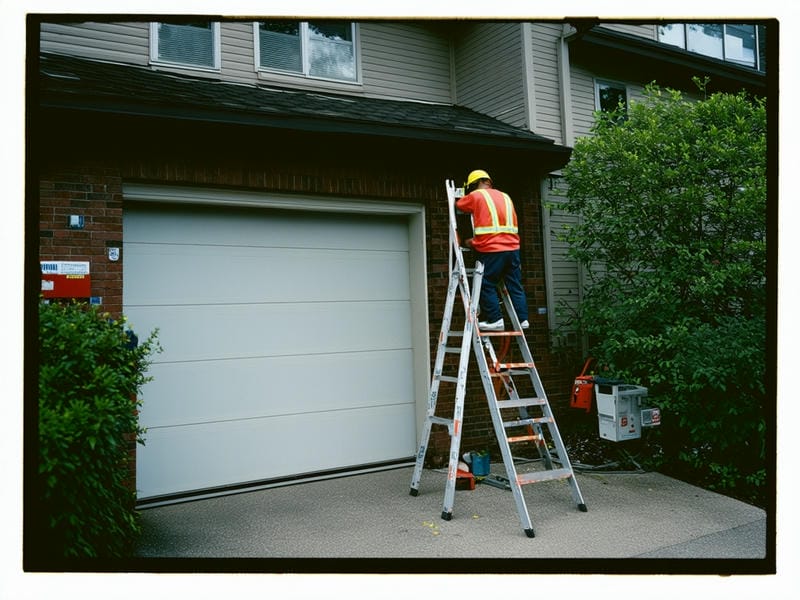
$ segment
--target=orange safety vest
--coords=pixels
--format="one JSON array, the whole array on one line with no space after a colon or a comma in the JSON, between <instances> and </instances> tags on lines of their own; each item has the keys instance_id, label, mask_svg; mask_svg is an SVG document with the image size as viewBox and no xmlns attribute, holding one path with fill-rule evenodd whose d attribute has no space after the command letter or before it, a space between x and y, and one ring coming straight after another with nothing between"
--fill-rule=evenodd
<instances>
[{"instance_id":1,"label":"orange safety vest","mask_svg":"<svg viewBox=\"0 0 800 600\"><path fill-rule=\"evenodd\" d=\"M473 246L479 252L495 252L519 249L519 242L517 216L512 201L508 195L498 190L490 189L480 189L472 192L457 202L457 207L461 210L472 214L474 235Z\"/></svg>"}]
</instances>

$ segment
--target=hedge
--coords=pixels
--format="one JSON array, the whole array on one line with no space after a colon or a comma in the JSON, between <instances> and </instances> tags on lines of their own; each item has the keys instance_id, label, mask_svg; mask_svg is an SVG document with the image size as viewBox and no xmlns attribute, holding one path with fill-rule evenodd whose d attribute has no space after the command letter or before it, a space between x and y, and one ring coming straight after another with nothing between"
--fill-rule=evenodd
<instances>
[{"instance_id":1,"label":"hedge","mask_svg":"<svg viewBox=\"0 0 800 600\"><path fill-rule=\"evenodd\" d=\"M135 492L129 484L129 439L134 435L138 443L144 443L144 432L138 425L137 410L140 404L136 397L142 385L148 381L146 374L150 356L159 350L156 330L142 343L138 343L135 334L127 328L125 319L114 320L94 307L79 304L40 303L39 317L38 447L39 453L37 489L42 514L37 519L45 539L44 554L55 559L95 557L114 558L129 555L140 530L135 505Z\"/></svg>"}]
</instances>

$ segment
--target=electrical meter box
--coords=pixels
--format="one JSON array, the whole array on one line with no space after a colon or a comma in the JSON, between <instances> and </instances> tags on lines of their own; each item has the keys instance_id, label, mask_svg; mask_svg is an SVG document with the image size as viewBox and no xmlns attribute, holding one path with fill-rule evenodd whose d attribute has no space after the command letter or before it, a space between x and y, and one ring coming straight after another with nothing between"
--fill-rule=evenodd
<instances>
[{"instance_id":1,"label":"electrical meter box","mask_svg":"<svg viewBox=\"0 0 800 600\"><path fill-rule=\"evenodd\" d=\"M595 395L598 414L599 430L600 437L612 441L621 441L641 438L642 427L652 427L660 424L660 409L646 406L648 391L646 387L614 382L615 383L595 383Z\"/></svg>"}]
</instances>

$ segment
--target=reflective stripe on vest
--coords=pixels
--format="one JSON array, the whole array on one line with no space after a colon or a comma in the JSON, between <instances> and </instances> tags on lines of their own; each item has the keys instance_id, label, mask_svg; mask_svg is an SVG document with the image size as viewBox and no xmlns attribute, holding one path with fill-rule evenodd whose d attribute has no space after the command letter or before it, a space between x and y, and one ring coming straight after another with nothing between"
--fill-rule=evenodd
<instances>
[{"instance_id":1,"label":"reflective stripe on vest","mask_svg":"<svg viewBox=\"0 0 800 600\"><path fill-rule=\"evenodd\" d=\"M500 226L499 218L495 204L487 189L480 189L479 191L483 195L493 223L489 226L474 227L474 235L480 235L506 233L517 234L518 229L514 222L514 212L512 203L510 197L506 194L501 192L505 202L506 223Z\"/></svg>"}]
</instances>

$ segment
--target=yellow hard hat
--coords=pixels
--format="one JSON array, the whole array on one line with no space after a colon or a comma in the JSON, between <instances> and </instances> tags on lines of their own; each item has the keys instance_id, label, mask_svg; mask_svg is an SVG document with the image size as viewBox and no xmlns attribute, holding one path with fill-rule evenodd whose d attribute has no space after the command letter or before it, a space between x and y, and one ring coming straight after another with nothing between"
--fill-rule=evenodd
<instances>
[{"instance_id":1,"label":"yellow hard hat","mask_svg":"<svg viewBox=\"0 0 800 600\"><path fill-rule=\"evenodd\" d=\"M473 170L468 176L467 182L466 184L468 187L478 180L483 179L487 179L491 180L491 178L487 172L483 170Z\"/></svg>"}]
</instances>

